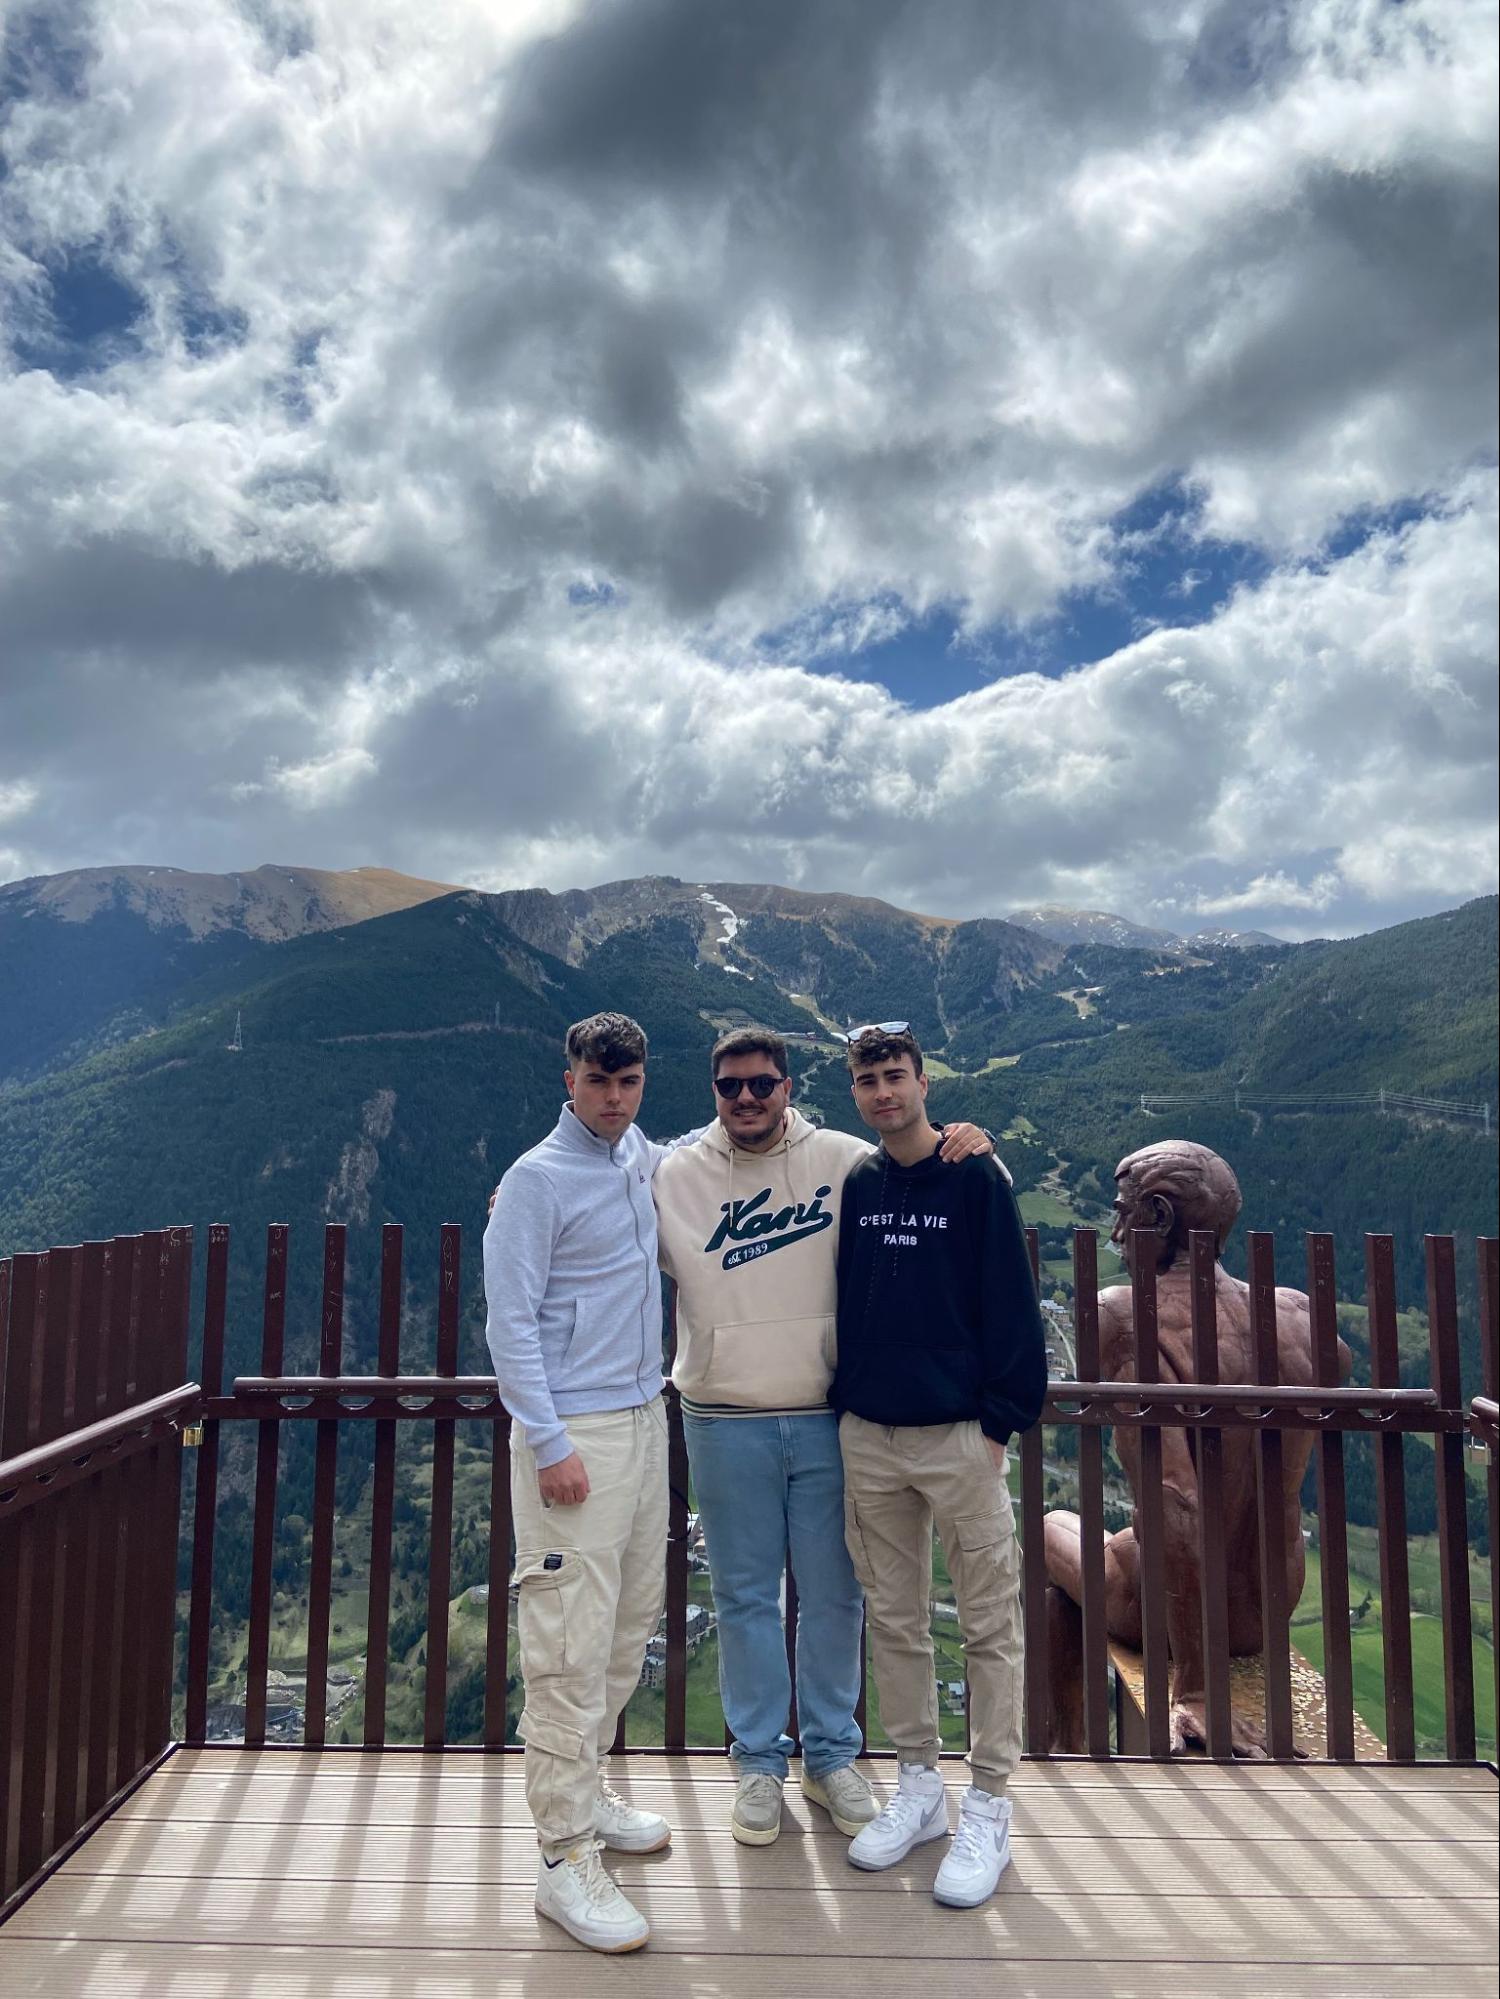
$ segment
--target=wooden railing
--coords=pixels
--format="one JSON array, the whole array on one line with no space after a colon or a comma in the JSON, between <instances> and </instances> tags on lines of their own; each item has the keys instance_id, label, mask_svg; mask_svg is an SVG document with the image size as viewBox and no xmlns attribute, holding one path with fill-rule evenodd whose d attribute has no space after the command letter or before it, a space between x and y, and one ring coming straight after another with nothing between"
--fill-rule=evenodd
<instances>
[{"instance_id":1,"label":"wooden railing","mask_svg":"<svg viewBox=\"0 0 1500 1999\"><path fill-rule=\"evenodd\" d=\"M383 1229L373 1374L345 1375L345 1229L325 1228L316 1374L286 1374L288 1228L268 1230L261 1295L260 1372L224 1384L230 1231L210 1229L203 1287L201 1386L186 1381L191 1232L177 1229L0 1261L0 1903L9 1906L170 1746L181 1426L198 1442L190 1532L191 1588L180 1670L185 1742L207 1741L223 1426L255 1425L243 1742L266 1743L279 1466L284 1425L314 1424L303 1746L324 1745L340 1442L346 1424L374 1423L362 1744L386 1746L398 1425L431 1428L421 1746L445 1748L457 1425L478 1425L488 1445L490 1503L482 1747L506 1748L511 1548L508 1418L490 1376L459 1376L462 1231L443 1227L436 1262L436 1370L402 1374L404 1238L398 1225ZM1042 1423L1077 1426L1087 1754L1111 1755L1104 1564L1106 1427L1141 1431L1140 1532L1147 1751L1170 1751L1161 1462L1163 1430L1190 1429L1197 1458L1208 1753L1231 1755L1222 1444L1227 1431L1254 1432L1261 1511L1266 1729L1273 1758L1294 1754L1284 1562L1273 1561L1285 1435L1313 1430L1320 1534L1327 1756L1355 1756L1344 1451L1349 1434L1375 1436L1388 1757L1416 1757L1403 1434L1433 1438L1444 1659L1445 1757L1476 1756L1464 1455L1467 1438L1489 1446L1490 1580L1496 1577L1496 1239L1479 1241L1479 1292L1485 1395L1462 1406L1453 1239L1427 1238L1430 1384L1399 1385L1393 1238L1367 1237L1366 1278L1372 1385L1339 1388L1333 1239L1306 1238L1317 1381L1311 1389L1277 1382L1273 1238L1250 1236L1250 1293L1259 1382L1220 1385L1211 1238L1192 1241L1194 1382L1161 1382L1150 1257L1134 1258L1135 1381L1100 1381L1096 1237L1079 1230L1073 1242L1077 1379L1053 1379ZM1045 1474L1040 1426L1020 1444L1027 1753L1047 1754L1051 1695L1043 1535ZM688 1469L680 1415L670 1389L670 1501L663 1748L687 1751Z\"/></svg>"},{"instance_id":2,"label":"wooden railing","mask_svg":"<svg viewBox=\"0 0 1500 1999\"><path fill-rule=\"evenodd\" d=\"M185 1381L191 1237L175 1229L15 1257L0 1265L0 1912L12 1903L152 1768L171 1744L174 1600L181 1467L180 1428L201 1402L198 1384Z\"/></svg>"}]
</instances>

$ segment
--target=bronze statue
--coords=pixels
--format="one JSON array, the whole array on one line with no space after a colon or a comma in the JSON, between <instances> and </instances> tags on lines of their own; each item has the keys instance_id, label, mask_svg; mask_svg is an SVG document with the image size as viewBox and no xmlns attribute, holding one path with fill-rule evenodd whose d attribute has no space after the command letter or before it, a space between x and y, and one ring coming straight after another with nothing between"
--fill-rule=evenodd
<instances>
[{"instance_id":1,"label":"bronze statue","mask_svg":"<svg viewBox=\"0 0 1500 1999\"><path fill-rule=\"evenodd\" d=\"M1194 1381L1188 1232L1211 1228L1220 1255L1241 1207L1240 1187L1226 1162L1205 1146L1169 1139L1131 1154L1117 1165L1114 1240L1130 1260L1135 1229L1149 1229L1155 1237L1160 1365L1162 1381ZM1169 1648L1173 1670L1172 1750L1206 1747L1197 1474L1190 1433L1181 1427L1162 1430L1166 1586ZM1076 1513L1058 1510L1045 1515L1053 1710L1052 1749L1083 1751L1081 1523ZM1233 1655L1259 1653L1263 1639L1254 1436L1246 1430L1227 1429L1223 1446L1229 1645ZM1139 1650L1142 1642L1136 1523L1106 1537L1106 1615L1110 1637ZM1257 1380L1247 1286L1215 1264L1219 1373L1225 1384ZM1296 1605L1305 1581L1305 1553L1300 1527L1300 1492L1313 1441L1310 1431L1283 1432L1283 1520L1289 1603ZM1302 1291L1277 1287L1276 1308L1279 1378L1285 1384L1312 1383L1314 1376L1309 1300ZM1102 1290L1099 1300L1101 1367L1106 1380L1135 1379L1135 1341L1129 1285ZM1115 1449L1140 1507L1140 1431L1121 1425L1114 1432ZM1264 1729L1247 1715L1232 1714L1232 1742L1237 1756L1265 1757ZM1340 1341L1341 1380L1349 1377L1350 1353Z\"/></svg>"}]
</instances>

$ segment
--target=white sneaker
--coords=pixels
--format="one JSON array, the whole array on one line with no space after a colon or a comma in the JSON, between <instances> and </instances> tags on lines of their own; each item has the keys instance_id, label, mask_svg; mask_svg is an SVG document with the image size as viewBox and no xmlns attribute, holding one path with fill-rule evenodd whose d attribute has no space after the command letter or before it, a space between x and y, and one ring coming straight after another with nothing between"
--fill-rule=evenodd
<instances>
[{"instance_id":1,"label":"white sneaker","mask_svg":"<svg viewBox=\"0 0 1500 1999\"><path fill-rule=\"evenodd\" d=\"M933 1893L938 1903L966 1909L979 1906L991 1897L1009 1860L1009 1828L1012 1811L1011 1799L970 1788L961 1799L957 1831L937 1873Z\"/></svg>"},{"instance_id":2,"label":"white sneaker","mask_svg":"<svg viewBox=\"0 0 1500 1999\"><path fill-rule=\"evenodd\" d=\"M750 1771L740 1776L731 1812L731 1834L738 1843L755 1846L767 1845L775 1841L780 1833L784 1779L770 1772Z\"/></svg>"},{"instance_id":3,"label":"white sneaker","mask_svg":"<svg viewBox=\"0 0 1500 1999\"><path fill-rule=\"evenodd\" d=\"M601 1773L594 1805L594 1827L596 1835L608 1849L637 1854L656 1852L669 1844L672 1834L669 1822L659 1814L634 1808L609 1783Z\"/></svg>"},{"instance_id":4,"label":"white sneaker","mask_svg":"<svg viewBox=\"0 0 1500 1999\"><path fill-rule=\"evenodd\" d=\"M848 1859L856 1866L869 1871L879 1871L900 1861L918 1844L944 1837L948 1831L945 1792L940 1771L920 1764L900 1764L897 1790L877 1817L855 1834L848 1851Z\"/></svg>"},{"instance_id":5,"label":"white sneaker","mask_svg":"<svg viewBox=\"0 0 1500 1999\"><path fill-rule=\"evenodd\" d=\"M646 1919L622 1893L602 1865L598 1840L581 1840L553 1864L540 1855L535 1902L536 1910L590 1948L608 1954L628 1953L645 1945L650 1932Z\"/></svg>"}]
</instances>

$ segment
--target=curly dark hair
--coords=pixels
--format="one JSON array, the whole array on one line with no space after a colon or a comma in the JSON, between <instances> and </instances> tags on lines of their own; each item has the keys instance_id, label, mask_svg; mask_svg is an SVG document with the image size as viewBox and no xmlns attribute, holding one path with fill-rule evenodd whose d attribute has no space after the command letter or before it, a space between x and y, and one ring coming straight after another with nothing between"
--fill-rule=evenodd
<instances>
[{"instance_id":1,"label":"curly dark hair","mask_svg":"<svg viewBox=\"0 0 1500 1999\"><path fill-rule=\"evenodd\" d=\"M571 1069L588 1062L611 1074L646 1061L648 1044L645 1032L635 1020L621 1013L604 1011L575 1023L567 1030L564 1052Z\"/></svg>"},{"instance_id":2,"label":"curly dark hair","mask_svg":"<svg viewBox=\"0 0 1500 1999\"><path fill-rule=\"evenodd\" d=\"M922 1051L913 1033L908 1029L892 1032L876 1028L868 1028L846 1043L846 1058L850 1071L903 1057L910 1058L915 1074L920 1077L924 1073Z\"/></svg>"}]
</instances>

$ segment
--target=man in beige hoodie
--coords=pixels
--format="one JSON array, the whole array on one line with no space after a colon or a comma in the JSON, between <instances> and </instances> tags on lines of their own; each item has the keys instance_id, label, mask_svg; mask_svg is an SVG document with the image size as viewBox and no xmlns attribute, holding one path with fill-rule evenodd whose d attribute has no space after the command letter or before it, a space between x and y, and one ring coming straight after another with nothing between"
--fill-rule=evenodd
<instances>
[{"instance_id":1,"label":"man in beige hoodie","mask_svg":"<svg viewBox=\"0 0 1500 1999\"><path fill-rule=\"evenodd\" d=\"M869 1785L857 1768L862 1596L845 1545L842 1459L828 1392L835 1362L837 1233L843 1180L872 1149L860 1138L816 1126L794 1109L785 1042L769 1030L743 1029L720 1038L711 1057L718 1121L698 1144L667 1157L654 1178L662 1266L678 1285L678 1348L674 1372L712 1575L718 1624L721 1692L738 1778L730 1830L741 1844L766 1845L777 1837L792 1742L786 1732L792 1693L782 1621L781 1586L788 1557L798 1585L797 1704L804 1794L851 1837L877 1814ZM948 1129L945 1158L992 1150L987 1135L965 1124Z\"/></svg>"}]
</instances>

